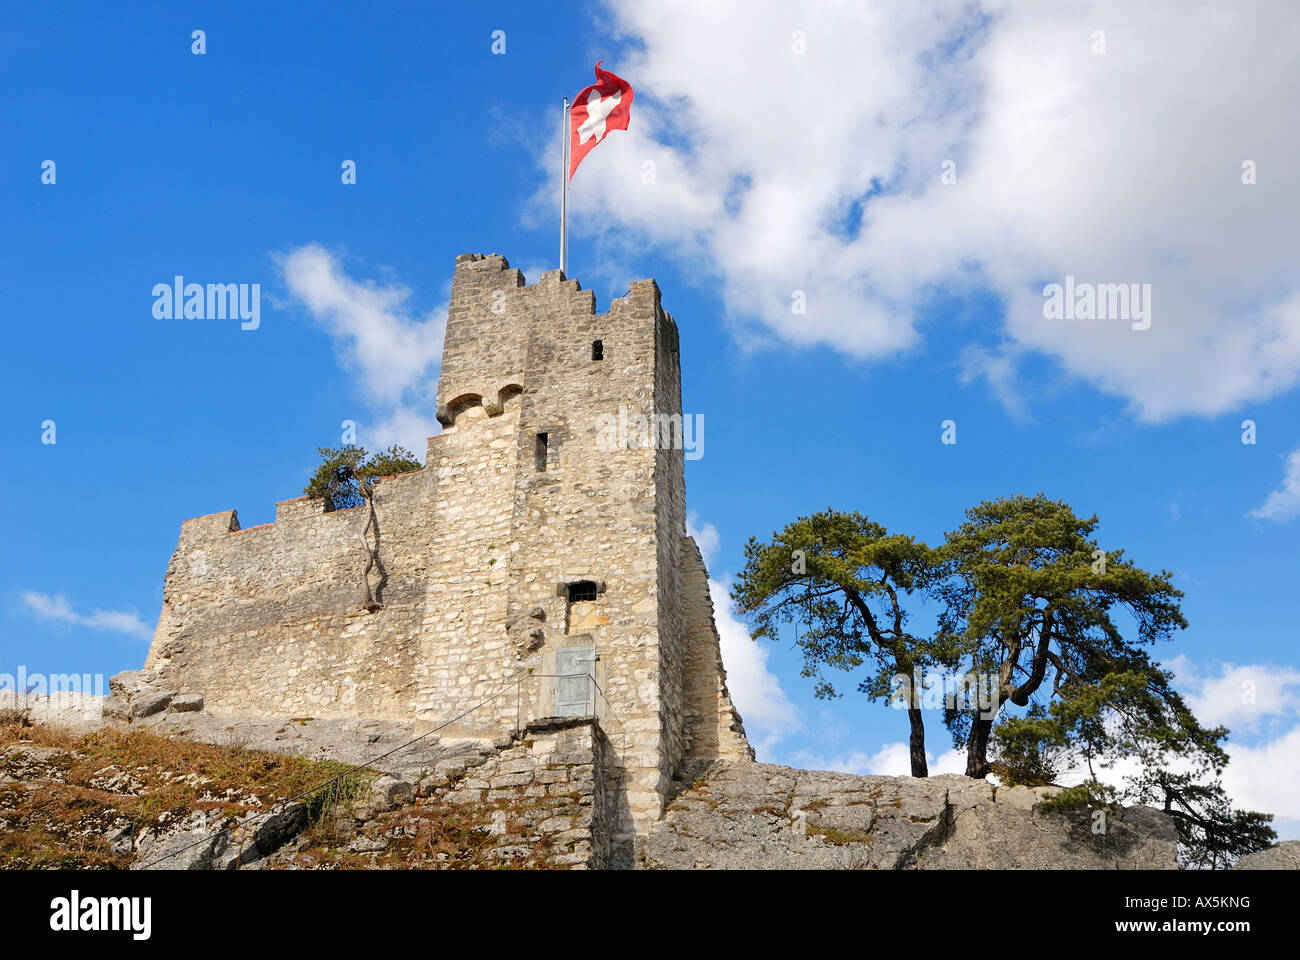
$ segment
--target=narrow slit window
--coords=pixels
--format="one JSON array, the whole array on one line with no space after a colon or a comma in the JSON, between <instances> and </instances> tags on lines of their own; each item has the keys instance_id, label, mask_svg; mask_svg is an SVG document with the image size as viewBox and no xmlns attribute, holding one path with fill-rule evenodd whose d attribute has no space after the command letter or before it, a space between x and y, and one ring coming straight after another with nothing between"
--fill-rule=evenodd
<instances>
[{"instance_id":1,"label":"narrow slit window","mask_svg":"<svg viewBox=\"0 0 1300 960\"><path fill-rule=\"evenodd\" d=\"M594 340L592 344L592 361L598 361L603 360L603 340Z\"/></svg>"},{"instance_id":2,"label":"narrow slit window","mask_svg":"<svg viewBox=\"0 0 1300 960\"><path fill-rule=\"evenodd\" d=\"M544 472L547 466L548 446L548 434L544 432L536 434L535 453L535 467L538 472Z\"/></svg>"}]
</instances>

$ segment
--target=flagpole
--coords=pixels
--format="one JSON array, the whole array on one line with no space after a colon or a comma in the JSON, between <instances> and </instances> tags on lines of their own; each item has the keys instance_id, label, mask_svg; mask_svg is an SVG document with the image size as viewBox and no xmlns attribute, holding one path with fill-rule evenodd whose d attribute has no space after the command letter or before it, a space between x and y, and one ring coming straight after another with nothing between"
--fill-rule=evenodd
<instances>
[{"instance_id":1,"label":"flagpole","mask_svg":"<svg viewBox=\"0 0 1300 960\"><path fill-rule=\"evenodd\" d=\"M562 102L562 113L561 152L562 160L561 183L561 217L560 240L560 271L565 274L567 266L567 193L569 158L569 142L570 138L569 123L569 103L566 96Z\"/></svg>"}]
</instances>

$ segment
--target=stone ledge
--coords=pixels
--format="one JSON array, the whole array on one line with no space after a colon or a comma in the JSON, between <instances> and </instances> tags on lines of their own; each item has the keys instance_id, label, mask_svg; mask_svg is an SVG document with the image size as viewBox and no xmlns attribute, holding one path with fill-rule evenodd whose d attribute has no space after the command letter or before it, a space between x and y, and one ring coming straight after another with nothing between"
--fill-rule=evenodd
<instances>
[{"instance_id":1,"label":"stone ledge","mask_svg":"<svg viewBox=\"0 0 1300 960\"><path fill-rule=\"evenodd\" d=\"M574 717L549 717L539 718L528 722L525 726L525 732L550 732L598 724L597 718L592 715Z\"/></svg>"}]
</instances>

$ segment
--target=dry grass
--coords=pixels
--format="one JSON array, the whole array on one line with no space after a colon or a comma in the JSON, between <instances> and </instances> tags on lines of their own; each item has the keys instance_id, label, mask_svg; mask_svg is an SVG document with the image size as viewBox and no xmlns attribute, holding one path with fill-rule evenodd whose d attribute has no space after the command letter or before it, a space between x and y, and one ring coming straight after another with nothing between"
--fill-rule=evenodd
<instances>
[{"instance_id":1,"label":"dry grass","mask_svg":"<svg viewBox=\"0 0 1300 960\"><path fill-rule=\"evenodd\" d=\"M132 837L165 815L184 816L195 810L214 810L233 817L269 807L277 801L299 793L348 769L345 765L311 761L232 746L215 746L139 732L126 733L105 729L78 738L29 722L20 714L0 714L0 774L29 784L0 781L0 868L123 868L130 863L131 853L114 853L107 836L111 830L126 828ZM309 806L318 818L348 790L335 790L312 798ZM14 746L54 747L66 752L50 757L28 757L28 751L11 751ZM355 787L360 775L346 781Z\"/></svg>"},{"instance_id":2,"label":"dry grass","mask_svg":"<svg viewBox=\"0 0 1300 960\"><path fill-rule=\"evenodd\" d=\"M551 807L567 810L562 798L546 798L540 801L497 800L492 804L458 804L427 796L368 822L365 833L340 836L323 823L308 830L293 852L277 858L277 868L342 869L546 869L564 866L549 859L556 851L547 837L530 836L519 815L524 808ZM345 841L357 836L387 840L387 846L381 851L362 853L348 851ZM493 830L496 810L506 812L504 835ZM518 855L506 859L494 853L503 846L519 847Z\"/></svg>"},{"instance_id":3,"label":"dry grass","mask_svg":"<svg viewBox=\"0 0 1300 960\"><path fill-rule=\"evenodd\" d=\"M808 827L808 834L821 836L827 843L838 845L850 845L868 843L873 839L870 833L858 831L847 831L827 826Z\"/></svg>"},{"instance_id":4,"label":"dry grass","mask_svg":"<svg viewBox=\"0 0 1300 960\"><path fill-rule=\"evenodd\" d=\"M213 745L137 732L102 730L80 737L27 723L22 717L0 715L0 774L26 783L0 781L0 868L126 869L134 854L114 851L109 838L116 830L128 839L163 819L184 818L198 810L215 811L219 820L265 809L349 770L344 764L312 761L250 749L238 743ZM529 818L537 822L549 815L574 816L579 795L532 797L523 795L463 805L446 799L446 787L370 819L359 829L353 802L374 773L350 775L307 798L310 823L300 836L265 863L269 868L348 869L534 869L565 866L551 858L564 852L522 821ZM347 846L361 836L386 842L383 850L353 853ZM16 746L54 747L60 752L46 757L42 751L5 752ZM497 852L511 847L510 857Z\"/></svg>"}]
</instances>

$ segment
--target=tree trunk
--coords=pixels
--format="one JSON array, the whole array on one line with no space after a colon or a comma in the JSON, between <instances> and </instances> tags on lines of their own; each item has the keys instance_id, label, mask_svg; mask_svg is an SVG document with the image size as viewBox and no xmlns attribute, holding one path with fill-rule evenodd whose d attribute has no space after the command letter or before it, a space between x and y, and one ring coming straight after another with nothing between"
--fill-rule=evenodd
<instances>
[{"instance_id":1,"label":"tree trunk","mask_svg":"<svg viewBox=\"0 0 1300 960\"><path fill-rule=\"evenodd\" d=\"M973 718L968 747L966 774L969 777L982 779L989 773L989 767L987 757L990 735L993 724L993 719L986 719L977 713Z\"/></svg>"},{"instance_id":2,"label":"tree trunk","mask_svg":"<svg viewBox=\"0 0 1300 960\"><path fill-rule=\"evenodd\" d=\"M908 710L908 715L910 726L910 738L909 747L912 777L924 778L928 776L928 768L925 750L925 738L923 717L920 707L909 705Z\"/></svg>"},{"instance_id":3,"label":"tree trunk","mask_svg":"<svg viewBox=\"0 0 1300 960\"><path fill-rule=\"evenodd\" d=\"M372 547L366 537L372 527L377 527L377 518L375 514L372 491L368 491L363 480L362 485L362 493L366 503L367 511L366 523L360 537L366 560L362 573L364 596L363 606L367 611L372 612L379 610L381 606L376 600L371 590L368 577L371 569L375 566L377 559L377 530L376 534L376 546Z\"/></svg>"}]
</instances>

